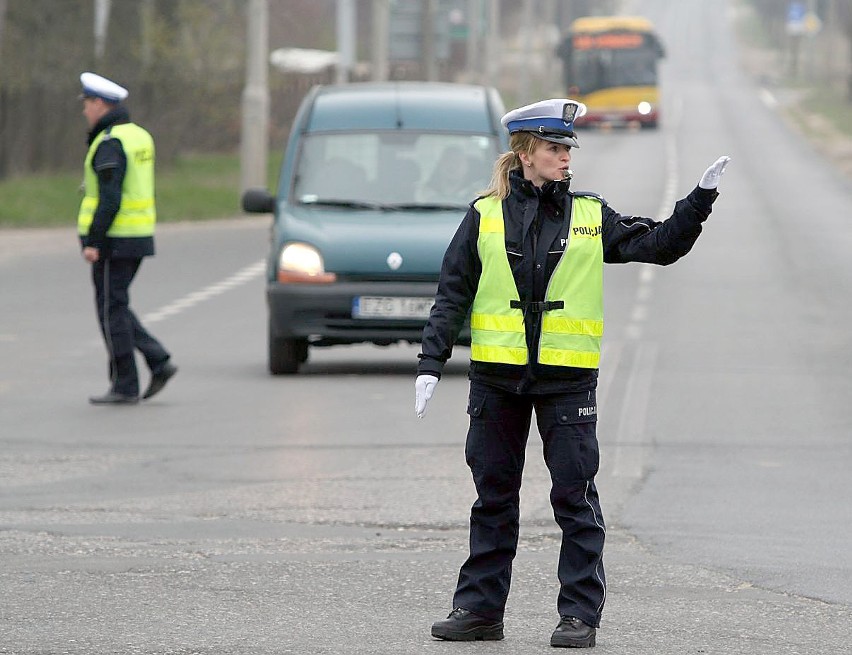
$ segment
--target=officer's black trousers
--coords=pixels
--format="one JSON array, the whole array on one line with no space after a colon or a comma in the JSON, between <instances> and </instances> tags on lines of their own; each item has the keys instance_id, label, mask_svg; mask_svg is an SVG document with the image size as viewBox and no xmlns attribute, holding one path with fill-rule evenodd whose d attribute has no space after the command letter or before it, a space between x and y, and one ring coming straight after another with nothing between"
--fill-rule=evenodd
<instances>
[{"instance_id":1,"label":"officer's black trousers","mask_svg":"<svg viewBox=\"0 0 852 655\"><path fill-rule=\"evenodd\" d=\"M605 598L605 581L602 558L605 529L594 480L600 462L596 433L596 400L594 391L549 395L518 395L472 381L468 409L470 425L466 443L466 458L473 475L478 497L471 510L470 527L470 555L461 568L453 605L494 620L502 620L510 585L512 565L518 543L520 490L526 447L533 408L543 443L544 458L551 475L552 485L550 498L556 520L563 533L558 566L560 589L556 606L560 616L574 616L593 626L598 626Z\"/></svg>"},{"instance_id":2,"label":"officer's black trousers","mask_svg":"<svg viewBox=\"0 0 852 655\"><path fill-rule=\"evenodd\" d=\"M129 306L129 288L141 264L141 258L106 258L93 263L92 269L97 315L109 356L109 372L112 391L134 396L139 394L139 383L134 350L140 350L148 366L154 373L167 362L170 355L160 343L146 331Z\"/></svg>"}]
</instances>

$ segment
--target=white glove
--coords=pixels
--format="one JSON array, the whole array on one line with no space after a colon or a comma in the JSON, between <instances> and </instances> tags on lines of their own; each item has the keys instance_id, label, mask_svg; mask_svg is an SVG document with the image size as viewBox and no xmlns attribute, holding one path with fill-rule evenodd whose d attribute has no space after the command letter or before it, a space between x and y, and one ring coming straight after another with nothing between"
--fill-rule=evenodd
<instances>
[{"instance_id":1,"label":"white glove","mask_svg":"<svg viewBox=\"0 0 852 655\"><path fill-rule=\"evenodd\" d=\"M700 181L698 186L704 189L716 189L731 157L723 156L717 159L704 173Z\"/></svg>"},{"instance_id":2,"label":"white glove","mask_svg":"<svg viewBox=\"0 0 852 655\"><path fill-rule=\"evenodd\" d=\"M424 374L425 375L418 375L415 382L415 412L418 418L423 418L426 412L426 407L433 394L439 380L436 376Z\"/></svg>"}]
</instances>

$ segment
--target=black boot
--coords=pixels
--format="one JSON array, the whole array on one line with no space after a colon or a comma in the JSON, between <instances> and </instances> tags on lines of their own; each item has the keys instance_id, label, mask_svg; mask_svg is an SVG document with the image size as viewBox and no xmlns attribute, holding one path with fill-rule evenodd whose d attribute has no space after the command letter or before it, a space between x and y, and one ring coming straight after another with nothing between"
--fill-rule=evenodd
<instances>
[{"instance_id":1,"label":"black boot","mask_svg":"<svg viewBox=\"0 0 852 655\"><path fill-rule=\"evenodd\" d=\"M564 616L551 636L551 646L558 647L570 647L583 648L595 646L596 629L576 617Z\"/></svg>"},{"instance_id":2,"label":"black boot","mask_svg":"<svg viewBox=\"0 0 852 655\"><path fill-rule=\"evenodd\" d=\"M461 608L456 608L448 615L447 619L435 622L432 626L431 632L432 636L441 639L453 641L498 640L503 640L503 622L485 618Z\"/></svg>"},{"instance_id":3,"label":"black boot","mask_svg":"<svg viewBox=\"0 0 852 655\"><path fill-rule=\"evenodd\" d=\"M168 361L155 372L152 372L152 376L148 387L142 397L144 399L149 399L161 391L169 380L177 373L178 368Z\"/></svg>"}]
</instances>

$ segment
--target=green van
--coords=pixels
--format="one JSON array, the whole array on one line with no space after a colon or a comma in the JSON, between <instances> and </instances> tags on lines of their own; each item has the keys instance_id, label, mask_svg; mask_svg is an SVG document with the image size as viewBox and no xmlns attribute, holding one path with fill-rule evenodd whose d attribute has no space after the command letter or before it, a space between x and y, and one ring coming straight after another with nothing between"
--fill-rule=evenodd
<instances>
[{"instance_id":1,"label":"green van","mask_svg":"<svg viewBox=\"0 0 852 655\"><path fill-rule=\"evenodd\" d=\"M499 123L505 107L496 89L481 86L430 82L324 84L311 90L299 108L287 143L275 197L264 189L246 190L241 201L246 212L274 213L267 277L268 333L268 364L271 374L294 374L307 359L310 348L343 344L417 342L433 302L443 255L470 202L488 185L494 160L508 148L507 135ZM459 342L470 342L467 328Z\"/></svg>"}]
</instances>

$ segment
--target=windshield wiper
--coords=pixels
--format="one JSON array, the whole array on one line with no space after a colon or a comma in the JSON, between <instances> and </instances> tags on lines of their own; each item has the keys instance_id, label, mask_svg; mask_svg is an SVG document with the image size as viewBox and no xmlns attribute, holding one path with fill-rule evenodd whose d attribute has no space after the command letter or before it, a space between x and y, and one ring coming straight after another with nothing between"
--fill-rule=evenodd
<instances>
[{"instance_id":1,"label":"windshield wiper","mask_svg":"<svg viewBox=\"0 0 852 655\"><path fill-rule=\"evenodd\" d=\"M302 200L301 205L316 205L338 207L358 209L385 210L387 206L382 204L363 201L351 200L322 199L308 201Z\"/></svg>"},{"instance_id":2,"label":"windshield wiper","mask_svg":"<svg viewBox=\"0 0 852 655\"><path fill-rule=\"evenodd\" d=\"M468 204L451 203L399 203L395 204L383 205L383 209L394 211L450 211L467 210Z\"/></svg>"},{"instance_id":3,"label":"windshield wiper","mask_svg":"<svg viewBox=\"0 0 852 655\"><path fill-rule=\"evenodd\" d=\"M302 205L314 205L383 211L467 211L468 204L452 203L387 203L387 204L355 200L321 199L312 199L308 201L304 200L300 201Z\"/></svg>"}]
</instances>

